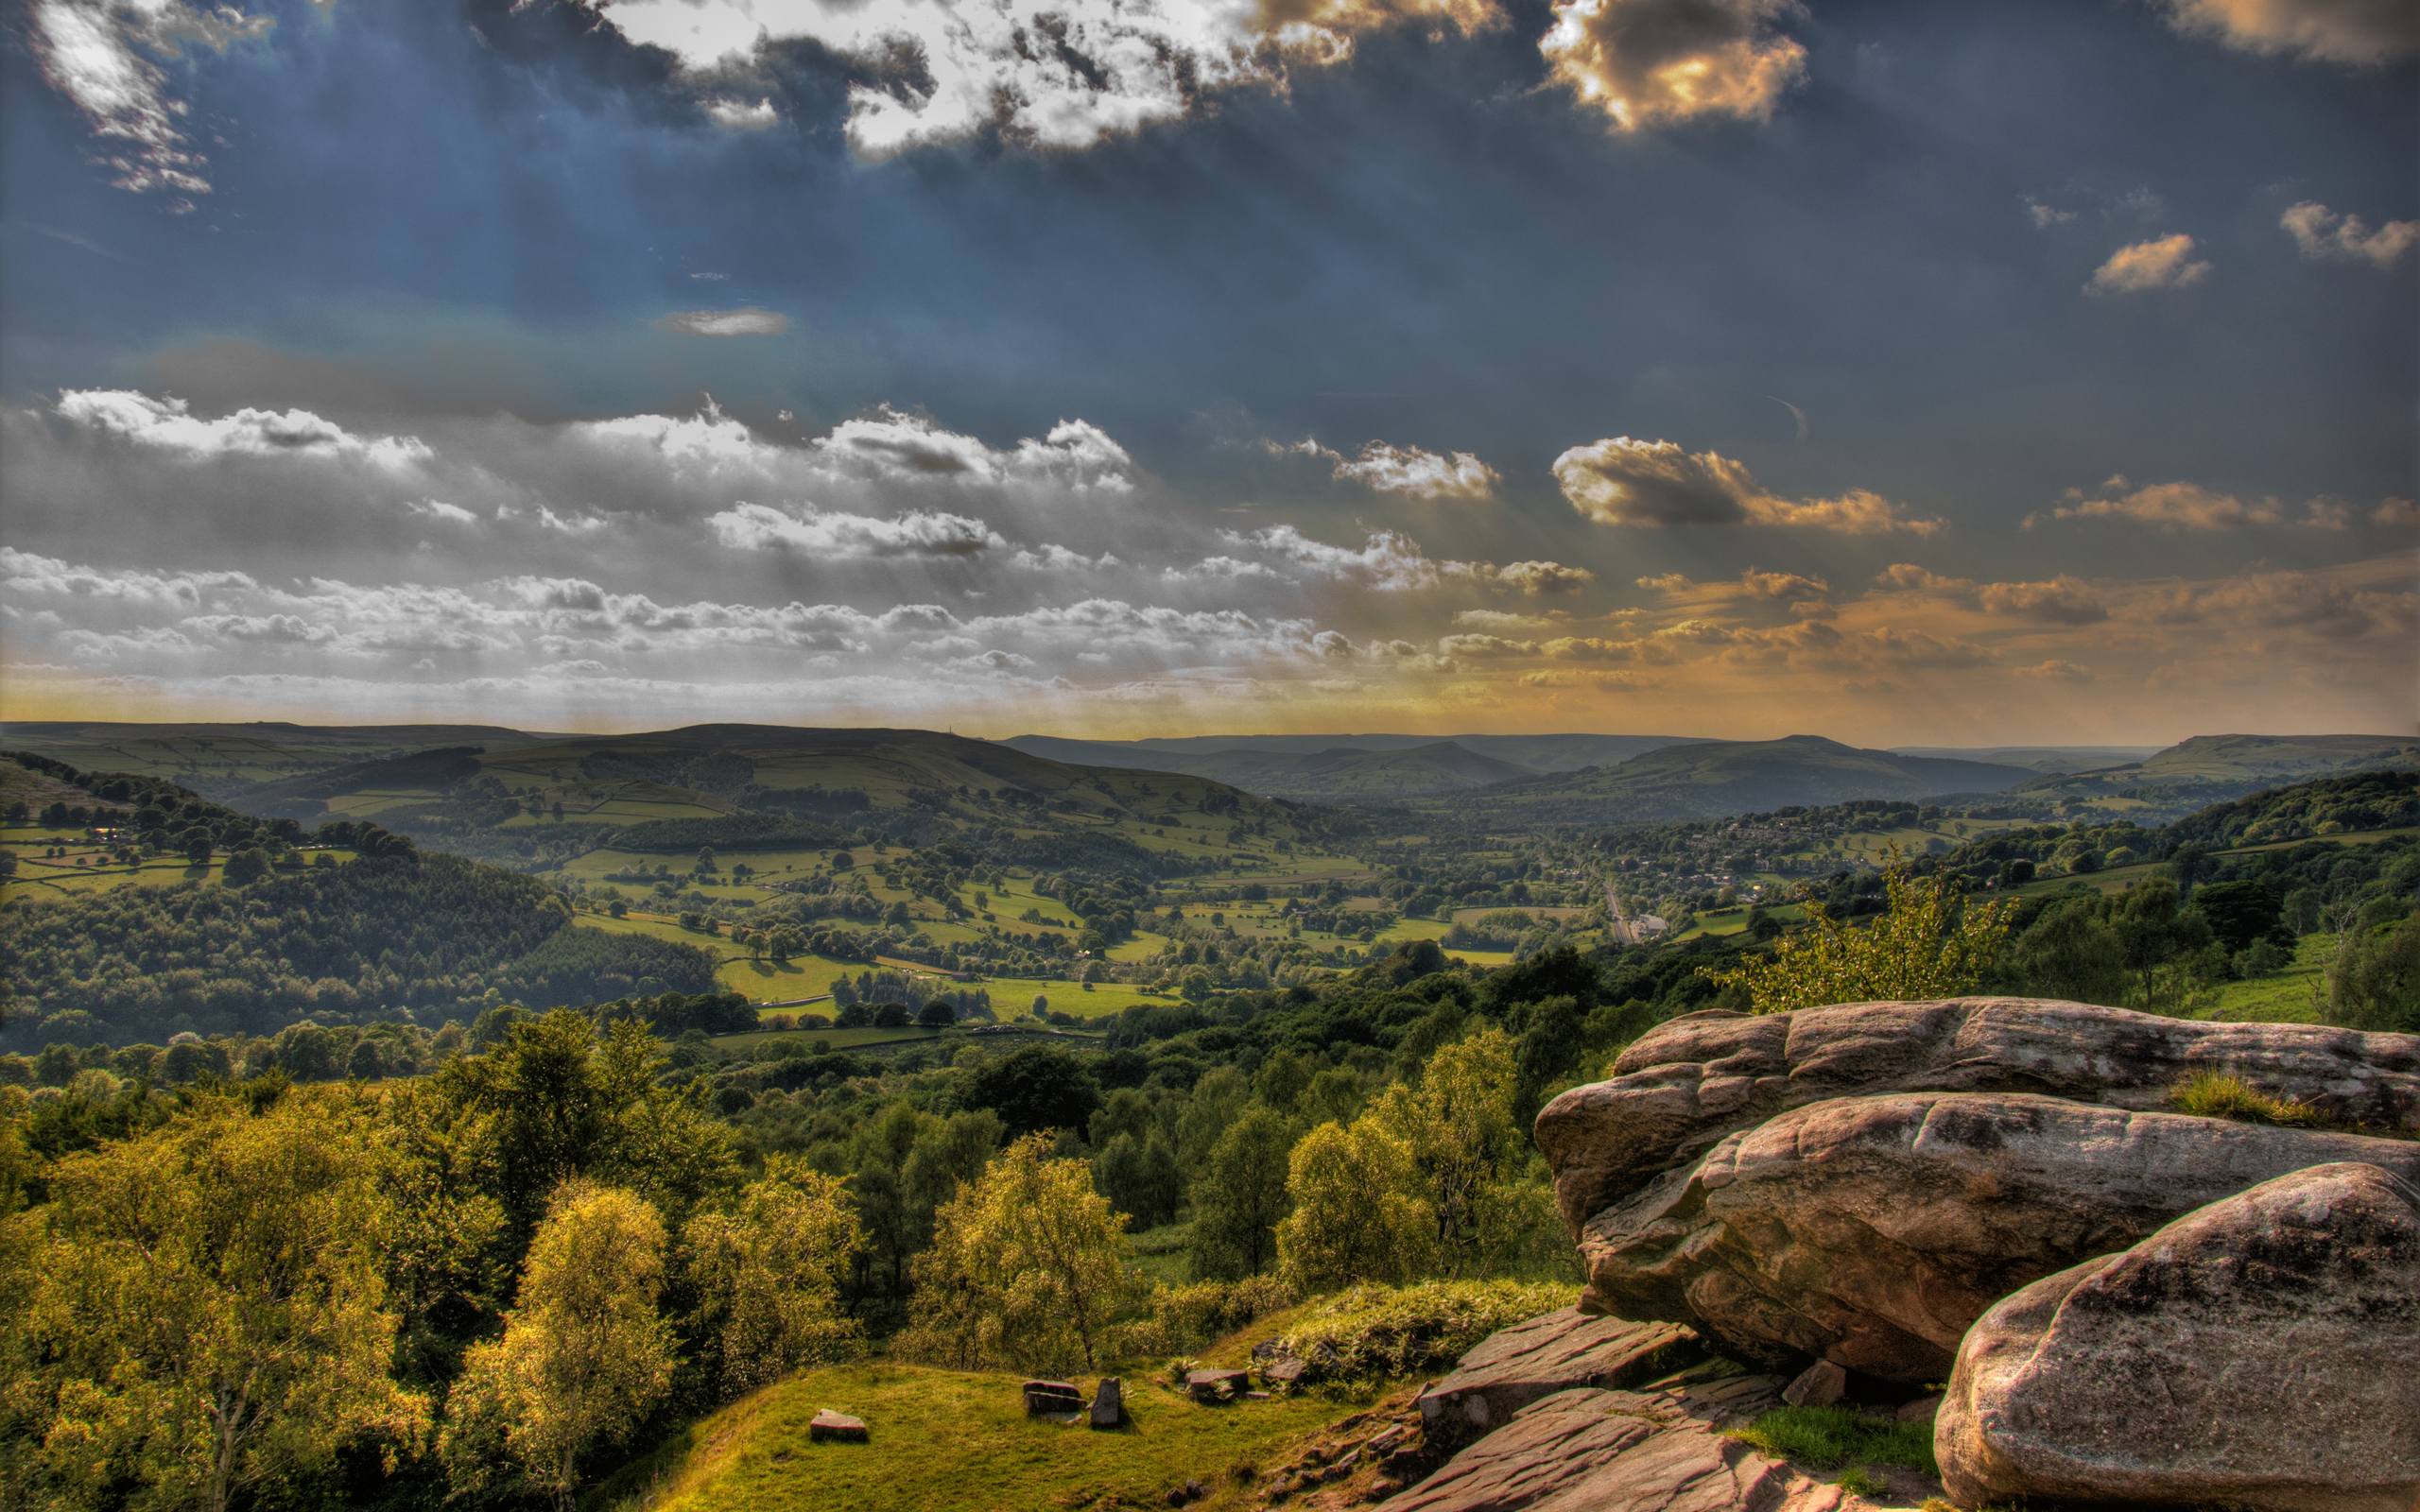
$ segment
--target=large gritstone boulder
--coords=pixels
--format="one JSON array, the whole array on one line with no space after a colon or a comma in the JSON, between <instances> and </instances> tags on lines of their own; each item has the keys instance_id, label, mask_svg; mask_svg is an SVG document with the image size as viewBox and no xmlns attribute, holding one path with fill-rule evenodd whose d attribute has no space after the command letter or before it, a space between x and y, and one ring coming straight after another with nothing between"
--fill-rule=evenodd
<instances>
[{"instance_id":1,"label":"large gritstone boulder","mask_svg":"<svg viewBox=\"0 0 2420 1512\"><path fill-rule=\"evenodd\" d=\"M2308 1102L2327 1122L2389 1134L2420 1132L2420 1036L2375 1034L2308 1025L2190 1022L2083 1004L2032 999L1964 998L1938 1001L1854 1004L1757 1017L1718 1011L1688 1015L1656 1027L1620 1054L1613 1079L1564 1092L1541 1111L1535 1135L1554 1172L1559 1206L1572 1228L1676 1166L1687 1164L1726 1135L1806 1105L1841 1097L1906 1091L2036 1092L2125 1108L2158 1109L2177 1084L2199 1071L2236 1074L2269 1094Z\"/></svg>"},{"instance_id":2,"label":"large gritstone boulder","mask_svg":"<svg viewBox=\"0 0 2420 1512\"><path fill-rule=\"evenodd\" d=\"M1989 1310L1965 1336L1936 1426L1936 1447L1948 1492L1966 1506L2025 1499L2074 1499L2148 1506L2221 1505L2257 1512L2409 1512L2420 1503L2420 1189L2372 1164L2331 1164L2294 1172L2188 1214L2129 1248L2040 1280Z\"/></svg>"},{"instance_id":3,"label":"large gritstone boulder","mask_svg":"<svg viewBox=\"0 0 2420 1512\"><path fill-rule=\"evenodd\" d=\"M2107 1108L2029 1094L1932 1093L1842 1098L1799 1108L1720 1141L1698 1160L1595 1213L1580 1234L1592 1306L1627 1317L1685 1321L1742 1358L1794 1369L1811 1355L1874 1377L1912 1384L1944 1380L1969 1324L2008 1293L2088 1257L2126 1247L2190 1211L2290 1172L2335 1161L2366 1161L2420 1183L2420 1143Z\"/></svg>"}]
</instances>

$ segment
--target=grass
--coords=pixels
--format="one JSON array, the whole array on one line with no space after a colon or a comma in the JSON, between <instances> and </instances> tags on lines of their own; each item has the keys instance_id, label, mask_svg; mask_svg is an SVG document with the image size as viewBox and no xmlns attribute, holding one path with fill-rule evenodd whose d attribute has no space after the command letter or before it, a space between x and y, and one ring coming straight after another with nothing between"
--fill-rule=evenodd
<instances>
[{"instance_id":1,"label":"grass","mask_svg":"<svg viewBox=\"0 0 2420 1512\"><path fill-rule=\"evenodd\" d=\"M1127 1234L1129 1256L1149 1280L1174 1287L1184 1285L1191 1280L1191 1223L1182 1221Z\"/></svg>"},{"instance_id":2,"label":"grass","mask_svg":"<svg viewBox=\"0 0 2420 1512\"><path fill-rule=\"evenodd\" d=\"M741 957L726 960L717 969L717 983L725 989L741 993L758 1003L781 1003L828 995L834 981L844 975L853 977L873 968L864 963L850 963L810 954L799 954L779 965L768 959Z\"/></svg>"},{"instance_id":3,"label":"grass","mask_svg":"<svg viewBox=\"0 0 2420 1512\"><path fill-rule=\"evenodd\" d=\"M1572 1304L1575 1289L1566 1283L1503 1280L1428 1281L1401 1287L1364 1285L1324 1297L1256 1321L1251 1331L1256 1337L1280 1336L1291 1355L1322 1361L1322 1382L1376 1382L1445 1369L1490 1334L1514 1323Z\"/></svg>"},{"instance_id":4,"label":"grass","mask_svg":"<svg viewBox=\"0 0 2420 1512\"><path fill-rule=\"evenodd\" d=\"M990 995L994 1013L1005 1019L1027 1012L1035 994L1046 997L1049 1010L1089 1020L1112 1015L1138 1005L1174 1005L1183 999L1126 983L1097 982L1088 992L1080 983L1072 980L989 977L977 984Z\"/></svg>"},{"instance_id":5,"label":"grass","mask_svg":"<svg viewBox=\"0 0 2420 1512\"><path fill-rule=\"evenodd\" d=\"M2325 968L2336 952L2339 937L2334 933L2314 933L2298 938L2293 960L2275 973L2220 985L2209 1017L2220 1021L2319 1022L2319 995L2325 990Z\"/></svg>"},{"instance_id":6,"label":"grass","mask_svg":"<svg viewBox=\"0 0 2420 1512\"><path fill-rule=\"evenodd\" d=\"M1786 1406L1725 1434L1776 1457L1785 1458L1821 1471L1856 1470L1876 1466L1903 1468L1937 1477L1939 1473L1932 1448L1933 1428L1929 1422L1906 1422L1864 1417L1848 1408L1837 1406L1812 1407Z\"/></svg>"},{"instance_id":7,"label":"grass","mask_svg":"<svg viewBox=\"0 0 2420 1512\"><path fill-rule=\"evenodd\" d=\"M591 1499L591 1507L622 1512L701 1512L742 1506L755 1512L839 1508L861 1512L989 1512L995 1509L1165 1504L1166 1492L1191 1478L1211 1489L1207 1508L1241 1505L1258 1468L1283 1462L1287 1446L1353 1411L1350 1403L1309 1395L1224 1407L1203 1406L1134 1373L1124 1377L1130 1427L1109 1434L1025 1416L1015 1374L966 1372L871 1361L810 1371L760 1391L691 1426ZM807 1422L825 1406L863 1418L871 1433L865 1444L809 1443Z\"/></svg>"},{"instance_id":8,"label":"grass","mask_svg":"<svg viewBox=\"0 0 2420 1512\"><path fill-rule=\"evenodd\" d=\"M2204 1072L2193 1074L2170 1092L2169 1106L2180 1113L2290 1127L2316 1126L2324 1122L2317 1109L2308 1103L2263 1093L2237 1075Z\"/></svg>"}]
</instances>

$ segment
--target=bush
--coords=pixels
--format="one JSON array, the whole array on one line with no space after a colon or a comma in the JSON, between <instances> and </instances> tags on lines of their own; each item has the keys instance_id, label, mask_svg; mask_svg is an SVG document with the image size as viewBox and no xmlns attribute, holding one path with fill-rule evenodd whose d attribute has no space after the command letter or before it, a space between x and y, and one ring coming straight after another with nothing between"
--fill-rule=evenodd
<instances>
[{"instance_id":1,"label":"bush","mask_svg":"<svg viewBox=\"0 0 2420 1512\"><path fill-rule=\"evenodd\" d=\"M1480 1281L1434 1281L1401 1287L1358 1286L1314 1303L1280 1338L1283 1350L1307 1363L1304 1383L1378 1381L1448 1367L1485 1337L1511 1324L1571 1304L1572 1289L1564 1284L1488 1280Z\"/></svg>"},{"instance_id":2,"label":"bush","mask_svg":"<svg viewBox=\"0 0 2420 1512\"><path fill-rule=\"evenodd\" d=\"M1262 1275L1233 1281L1202 1281L1177 1288L1154 1286L1143 1316L1119 1326L1112 1350L1119 1356L1138 1359L1190 1354L1266 1315L1294 1303L1295 1294L1274 1276Z\"/></svg>"}]
</instances>

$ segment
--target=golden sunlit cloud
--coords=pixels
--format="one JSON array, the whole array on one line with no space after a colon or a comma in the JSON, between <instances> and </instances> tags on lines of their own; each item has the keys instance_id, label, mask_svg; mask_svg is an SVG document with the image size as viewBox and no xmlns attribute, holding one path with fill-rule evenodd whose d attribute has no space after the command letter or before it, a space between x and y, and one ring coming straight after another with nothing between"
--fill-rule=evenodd
<instances>
[{"instance_id":1,"label":"golden sunlit cloud","mask_svg":"<svg viewBox=\"0 0 2420 1512\"><path fill-rule=\"evenodd\" d=\"M2210 263L2193 259L2194 239L2188 234L2177 233L2119 248L2097 269L2084 289L2095 296L2132 294L2189 286L2202 281L2211 270Z\"/></svg>"},{"instance_id":2,"label":"golden sunlit cloud","mask_svg":"<svg viewBox=\"0 0 2420 1512\"><path fill-rule=\"evenodd\" d=\"M1805 76L1806 48L1777 29L1780 23L1805 13L1795 0L1559 0L1551 27L1540 43L1553 82L1571 91L1582 102L1601 110L1618 131L1643 130L1705 117L1763 120L1770 117L1782 95Z\"/></svg>"},{"instance_id":3,"label":"golden sunlit cloud","mask_svg":"<svg viewBox=\"0 0 2420 1512\"><path fill-rule=\"evenodd\" d=\"M1903 533L1927 537L1944 527L1939 520L1910 517L1894 504L1869 490L1852 490L1837 497L1792 501L1762 490L1744 464L1711 451L1692 453L1675 442L1617 437L1565 450L1551 466L1564 497L1578 512L1599 524L1616 526L1780 525L1854 535Z\"/></svg>"}]
</instances>

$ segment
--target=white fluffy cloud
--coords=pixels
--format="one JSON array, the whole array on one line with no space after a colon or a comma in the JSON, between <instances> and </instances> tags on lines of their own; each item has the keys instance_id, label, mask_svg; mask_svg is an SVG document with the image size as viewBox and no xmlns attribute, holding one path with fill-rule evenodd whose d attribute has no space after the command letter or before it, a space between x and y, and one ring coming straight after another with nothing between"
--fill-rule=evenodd
<instances>
[{"instance_id":1,"label":"white fluffy cloud","mask_svg":"<svg viewBox=\"0 0 2420 1512\"><path fill-rule=\"evenodd\" d=\"M1582 515L1601 524L1626 526L1774 524L1857 536L1900 532L1927 536L1943 527L1938 520L1915 518L1871 490L1853 490L1835 497L1788 500L1764 490L1742 463L1710 451L1691 454L1676 442L1617 437L1569 449L1556 457L1552 470L1567 501Z\"/></svg>"},{"instance_id":2,"label":"white fluffy cloud","mask_svg":"<svg viewBox=\"0 0 2420 1512\"><path fill-rule=\"evenodd\" d=\"M666 49L705 91L705 110L724 126L756 125L772 109L767 99L752 107L716 81L750 74L766 43L810 40L887 78L850 84L846 132L855 150L871 158L989 131L1047 148L1078 148L1186 114L1204 94L1247 85L1279 83L1288 66L1331 62L1349 56L1356 34L1409 21L1449 25L1467 32L1495 23L1501 15L1492 0L1276 0L1258 6L1236 0L1165 0L1147 6L1110 0L926 0L915 5L828 5L820 0L589 0L597 13L632 42ZM912 76L895 66L902 58L915 60Z\"/></svg>"},{"instance_id":3,"label":"white fluffy cloud","mask_svg":"<svg viewBox=\"0 0 2420 1512\"><path fill-rule=\"evenodd\" d=\"M712 515L706 524L718 541L736 550L784 549L828 558L900 557L968 557L1005 546L1004 539L981 522L959 515L920 510L887 519L821 510L810 503L792 511L744 502Z\"/></svg>"},{"instance_id":4,"label":"white fluffy cloud","mask_svg":"<svg viewBox=\"0 0 2420 1512\"><path fill-rule=\"evenodd\" d=\"M219 456L298 456L362 460L387 469L402 469L431 460L432 450L415 437L365 437L308 411L295 408L278 412L248 407L213 420L195 416L186 401L129 390L70 390L60 394L54 413L72 423L130 438L140 444L198 458Z\"/></svg>"},{"instance_id":5,"label":"white fluffy cloud","mask_svg":"<svg viewBox=\"0 0 2420 1512\"><path fill-rule=\"evenodd\" d=\"M994 449L977 438L945 429L929 417L884 406L839 423L811 446L817 455L835 466L862 476L890 480L944 479L982 484L1017 482L1053 484L1077 490L1130 491L1133 485L1132 458L1122 446L1098 427L1080 420L1062 420L1040 439L1023 438L1013 448Z\"/></svg>"},{"instance_id":6,"label":"white fluffy cloud","mask_svg":"<svg viewBox=\"0 0 2420 1512\"><path fill-rule=\"evenodd\" d=\"M2160 0L2173 24L2181 30L2209 36L2237 48L2258 53L2293 55L2318 60L2371 66L2420 54L2420 9L2406 0Z\"/></svg>"},{"instance_id":7,"label":"white fluffy cloud","mask_svg":"<svg viewBox=\"0 0 2420 1512\"><path fill-rule=\"evenodd\" d=\"M1376 491L1426 500L1485 501L1491 499L1501 475L1474 454L1459 451L1441 453L1373 439L1365 443L1357 455L1346 456L1307 440L1294 448L1331 461L1336 479L1357 483Z\"/></svg>"},{"instance_id":8,"label":"white fluffy cloud","mask_svg":"<svg viewBox=\"0 0 2420 1512\"><path fill-rule=\"evenodd\" d=\"M1553 25L1540 44L1553 81L1604 112L1617 130L1639 130L1706 117L1768 119L1783 94L1805 76L1806 48L1779 27L1805 13L1796 0L1556 0Z\"/></svg>"},{"instance_id":9,"label":"white fluffy cloud","mask_svg":"<svg viewBox=\"0 0 2420 1512\"><path fill-rule=\"evenodd\" d=\"M2194 259L2195 240L2188 234L2175 233L2121 247L2108 256L2085 286L2086 292L2097 296L2132 294L2188 286L2201 282L2211 270L2210 263Z\"/></svg>"},{"instance_id":10,"label":"white fluffy cloud","mask_svg":"<svg viewBox=\"0 0 2420 1512\"><path fill-rule=\"evenodd\" d=\"M2361 261L2383 270L2392 267L2420 243L2420 220L2394 220L2373 230L2361 217L2349 214L2339 215L2317 201L2302 201L2287 209L2279 224L2294 238L2303 258L2316 260Z\"/></svg>"}]
</instances>

